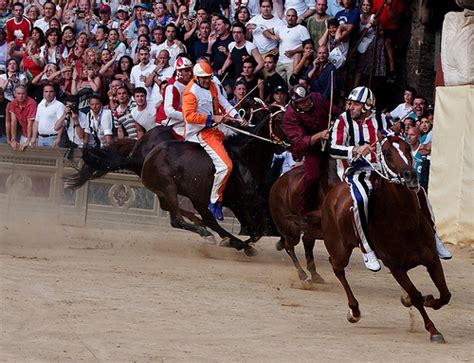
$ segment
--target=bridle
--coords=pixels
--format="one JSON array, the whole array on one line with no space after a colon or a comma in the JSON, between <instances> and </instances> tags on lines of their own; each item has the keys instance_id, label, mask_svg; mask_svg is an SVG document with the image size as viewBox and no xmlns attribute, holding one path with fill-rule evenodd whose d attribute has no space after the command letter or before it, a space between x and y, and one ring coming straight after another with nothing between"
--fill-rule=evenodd
<instances>
[{"instance_id":1,"label":"bridle","mask_svg":"<svg viewBox=\"0 0 474 363\"><path fill-rule=\"evenodd\" d=\"M405 184L407 180L391 169L386 161L385 157L383 153L383 145L390 140L385 136L381 141L377 140L375 144L378 146L376 153L377 158L380 162L381 170L380 170L369 160L367 156L362 157L369 165L373 171L379 175L382 178L390 183L395 184Z\"/></svg>"},{"instance_id":2,"label":"bridle","mask_svg":"<svg viewBox=\"0 0 474 363\"><path fill-rule=\"evenodd\" d=\"M287 143L276 135L273 131L274 130L273 123L274 119L278 114L283 113L287 110L285 106L278 105L274 105L279 108L279 109L274 112L270 114L269 127L269 131L270 139L277 141L279 143L287 148L291 146L291 145Z\"/></svg>"}]
</instances>

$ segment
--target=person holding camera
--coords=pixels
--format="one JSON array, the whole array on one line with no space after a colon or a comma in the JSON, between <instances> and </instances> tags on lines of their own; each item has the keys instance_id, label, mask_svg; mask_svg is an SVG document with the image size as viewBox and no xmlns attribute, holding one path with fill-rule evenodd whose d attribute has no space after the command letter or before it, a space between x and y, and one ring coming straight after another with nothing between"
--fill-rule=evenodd
<instances>
[{"instance_id":1,"label":"person holding camera","mask_svg":"<svg viewBox=\"0 0 474 363\"><path fill-rule=\"evenodd\" d=\"M80 121L84 126L84 144L92 147L99 148L109 145L113 143L113 121L111 109L105 109L103 106L99 96L93 93L89 100L90 111L86 114L82 113L79 114Z\"/></svg>"},{"instance_id":2,"label":"person holding camera","mask_svg":"<svg viewBox=\"0 0 474 363\"><path fill-rule=\"evenodd\" d=\"M74 96L67 96L65 100L65 106L63 115L57 120L54 126L55 131L63 135L61 146L68 148L82 148L84 143L84 135L85 137L84 129L86 125L84 119L81 120L79 116L78 103L78 98Z\"/></svg>"}]
</instances>

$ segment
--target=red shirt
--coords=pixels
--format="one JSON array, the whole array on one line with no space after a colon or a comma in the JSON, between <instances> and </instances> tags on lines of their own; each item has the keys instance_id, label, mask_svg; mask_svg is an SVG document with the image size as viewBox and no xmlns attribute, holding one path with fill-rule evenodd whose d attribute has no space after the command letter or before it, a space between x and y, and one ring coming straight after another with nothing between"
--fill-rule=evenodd
<instances>
[{"instance_id":1,"label":"red shirt","mask_svg":"<svg viewBox=\"0 0 474 363\"><path fill-rule=\"evenodd\" d=\"M38 74L42 72L43 68L42 66L38 66L24 51L23 60L23 66L25 74L28 76L28 71L33 77L33 78L37 76Z\"/></svg>"},{"instance_id":2,"label":"red shirt","mask_svg":"<svg viewBox=\"0 0 474 363\"><path fill-rule=\"evenodd\" d=\"M24 17L20 23L16 23L15 18L11 18L6 22L7 36L7 42L15 41L16 46L22 46L26 41L30 34L31 24L29 20Z\"/></svg>"},{"instance_id":3,"label":"red shirt","mask_svg":"<svg viewBox=\"0 0 474 363\"><path fill-rule=\"evenodd\" d=\"M379 18L382 29L385 30L394 29L394 30L398 29L398 22L397 24L398 17L402 10L402 4L400 0L392 0L391 4L387 5L381 12ZM385 0L374 0L373 5L372 12L375 13L383 6ZM389 8L391 8L391 10L394 15L391 18Z\"/></svg>"},{"instance_id":4,"label":"red shirt","mask_svg":"<svg viewBox=\"0 0 474 363\"><path fill-rule=\"evenodd\" d=\"M21 132L23 136L27 137L28 124L28 120L34 119L36 115L37 104L31 97L27 96L25 102L22 106L19 105L17 100L15 98L8 106L8 110L13 114L15 114L17 122L21 125Z\"/></svg>"}]
</instances>

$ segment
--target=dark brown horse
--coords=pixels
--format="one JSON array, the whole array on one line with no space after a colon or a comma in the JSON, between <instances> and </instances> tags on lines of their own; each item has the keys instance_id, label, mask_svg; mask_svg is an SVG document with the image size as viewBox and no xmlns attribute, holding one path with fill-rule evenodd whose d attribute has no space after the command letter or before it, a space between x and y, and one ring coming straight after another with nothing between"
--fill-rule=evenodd
<instances>
[{"instance_id":1,"label":"dark brown horse","mask_svg":"<svg viewBox=\"0 0 474 363\"><path fill-rule=\"evenodd\" d=\"M210 192L212 187L214 167L210 159L201 146L195 143L171 141L160 143L147 155L143 164L141 176L142 182L146 187L157 194L161 199L165 200L170 212L170 220L173 227L188 230L203 236L209 235L209 231L201 226L196 226L185 221L178 207L178 194L187 197L191 200L194 208L202 218L203 223L223 238L224 244L239 250L243 249L247 255L253 255L257 251L248 243L258 241L266 230L266 217L264 212L267 201L264 188L267 174L271 165L273 153L281 147L274 144L247 136L240 135L229 140L226 144L226 148L233 162L234 166L223 196L223 205L229 208L241 223L245 225L250 237L248 241L242 241L221 227L214 218L208 208ZM252 118L255 126L252 130L254 134L272 140L272 135L269 110L255 105L253 101L249 100L254 110Z\"/></svg>"},{"instance_id":2,"label":"dark brown horse","mask_svg":"<svg viewBox=\"0 0 474 363\"><path fill-rule=\"evenodd\" d=\"M408 294L412 303L419 311L423 318L426 330L430 333L431 341L440 343L444 342L444 338L427 315L424 307L430 307L437 310L449 302L451 295L447 287L443 270L435 245L434 230L420 207L417 195L418 183L412 160L409 146L401 140L389 140L378 132L378 159L382 166L381 175L377 177L369 202L369 215L368 236L377 255L389 269L396 280ZM352 292L345 275L345 268L348 264L353 248L357 247L357 241L352 222L352 201L347 184L339 184L327 193L322 206L322 224L325 244L330 256L330 261L335 274L342 284L346 293L350 310L347 317L350 322L354 323L360 320L361 315L358 302ZM407 271L419 265L425 266L432 280L440 293L440 298L436 299L431 295L422 296L408 276Z\"/></svg>"}]
</instances>

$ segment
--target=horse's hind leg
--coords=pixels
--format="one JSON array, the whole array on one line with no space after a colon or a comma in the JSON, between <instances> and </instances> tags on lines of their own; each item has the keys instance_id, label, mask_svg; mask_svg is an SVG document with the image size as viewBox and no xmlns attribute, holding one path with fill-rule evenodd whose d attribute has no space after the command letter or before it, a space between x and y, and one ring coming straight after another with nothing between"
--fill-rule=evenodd
<instances>
[{"instance_id":1,"label":"horse's hind leg","mask_svg":"<svg viewBox=\"0 0 474 363\"><path fill-rule=\"evenodd\" d=\"M205 227L205 226L201 219L197 217L194 213L188 211L181 208L179 208L179 210L182 216L183 216L195 224L195 225ZM161 209L165 211L170 211L170 209L165 198L158 196L159 201Z\"/></svg>"},{"instance_id":2,"label":"horse's hind leg","mask_svg":"<svg viewBox=\"0 0 474 363\"><path fill-rule=\"evenodd\" d=\"M421 293L417 289L412 282L408 276L406 271L399 269L391 269L392 274L397 281L402 287L409 295L412 303L417 308L421 315L424 321L425 328L430 334L430 338L431 342L440 343L445 343L444 337L442 335L436 328L434 324L430 319L424 307L424 299Z\"/></svg>"},{"instance_id":3,"label":"horse's hind leg","mask_svg":"<svg viewBox=\"0 0 474 363\"><path fill-rule=\"evenodd\" d=\"M425 307L430 307L436 310L447 304L451 298L451 294L447 286L443 270L442 265L438 257L436 257L432 263L426 267L428 271L432 280L440 293L440 299L434 299L432 295L425 297L424 304Z\"/></svg>"},{"instance_id":4,"label":"horse's hind leg","mask_svg":"<svg viewBox=\"0 0 474 363\"><path fill-rule=\"evenodd\" d=\"M299 279L304 283L302 284L307 285L311 284L311 280L301 266L297 257L295 253L294 246L293 244L288 244L288 241L285 245L285 250L290 257L296 268L298 273Z\"/></svg>"},{"instance_id":5,"label":"horse's hind leg","mask_svg":"<svg viewBox=\"0 0 474 363\"><path fill-rule=\"evenodd\" d=\"M308 237L304 234L302 239L304 246L305 251L305 255L307 264L307 268L311 274L313 283L323 283L325 282L323 278L317 273L315 264L313 251L314 249L315 243L315 239Z\"/></svg>"}]
</instances>

